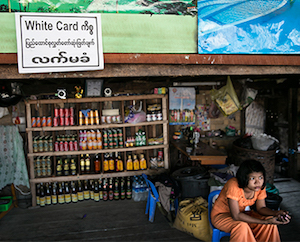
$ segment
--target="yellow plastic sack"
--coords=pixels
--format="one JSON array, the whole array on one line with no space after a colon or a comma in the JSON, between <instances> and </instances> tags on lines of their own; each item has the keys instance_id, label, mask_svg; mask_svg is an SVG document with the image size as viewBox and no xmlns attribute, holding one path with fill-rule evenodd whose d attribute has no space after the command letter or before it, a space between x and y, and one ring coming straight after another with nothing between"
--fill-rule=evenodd
<instances>
[{"instance_id":1,"label":"yellow plastic sack","mask_svg":"<svg viewBox=\"0 0 300 242\"><path fill-rule=\"evenodd\" d=\"M195 197L197 198L192 198L186 199L180 202L176 217L173 226L177 229L181 231L185 232L200 240L205 241L211 241L211 236L212 232L209 224L208 215L208 203L204 198L200 197Z\"/></svg>"},{"instance_id":2,"label":"yellow plastic sack","mask_svg":"<svg viewBox=\"0 0 300 242\"><path fill-rule=\"evenodd\" d=\"M228 116L239 110L241 110L241 106L235 91L232 84L230 77L228 75L227 80L227 84L223 87L218 90L214 89L211 90L211 98L216 104L222 113L226 116Z\"/></svg>"}]
</instances>

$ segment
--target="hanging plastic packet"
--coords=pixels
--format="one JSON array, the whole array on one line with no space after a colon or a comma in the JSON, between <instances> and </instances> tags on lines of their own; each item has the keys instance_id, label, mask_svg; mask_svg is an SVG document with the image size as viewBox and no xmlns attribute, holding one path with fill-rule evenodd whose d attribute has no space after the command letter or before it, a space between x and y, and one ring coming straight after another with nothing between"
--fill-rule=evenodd
<instances>
[{"instance_id":1,"label":"hanging plastic packet","mask_svg":"<svg viewBox=\"0 0 300 242\"><path fill-rule=\"evenodd\" d=\"M235 91L232 84L230 77L228 75L227 80L227 84L223 87L218 90L214 89L211 90L211 98L216 104L222 113L226 116L228 116L233 113L241 109L240 103L238 99Z\"/></svg>"}]
</instances>

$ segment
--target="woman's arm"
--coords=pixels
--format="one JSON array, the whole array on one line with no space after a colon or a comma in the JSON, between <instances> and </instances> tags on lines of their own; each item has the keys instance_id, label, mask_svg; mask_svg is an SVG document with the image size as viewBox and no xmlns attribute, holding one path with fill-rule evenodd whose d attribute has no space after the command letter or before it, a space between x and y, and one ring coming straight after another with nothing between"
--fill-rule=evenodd
<instances>
[{"instance_id":1,"label":"woman's arm","mask_svg":"<svg viewBox=\"0 0 300 242\"><path fill-rule=\"evenodd\" d=\"M283 218L287 218L285 219L288 221L287 224L291 218L288 211L280 210L271 210L270 208L266 207L265 199L261 199L256 201L256 209L259 214L267 216L275 216L276 218L280 220L280 219L283 220Z\"/></svg>"},{"instance_id":2,"label":"woman's arm","mask_svg":"<svg viewBox=\"0 0 300 242\"><path fill-rule=\"evenodd\" d=\"M244 213L239 211L239 208L238 201L232 199L228 199L228 202L231 213L233 219L237 221L241 221L249 223L266 224L285 224L289 222L289 220L287 221L282 222L277 220L277 217L273 217L269 219L265 220L260 219L252 217ZM275 214L266 214L268 215L275 216Z\"/></svg>"}]
</instances>

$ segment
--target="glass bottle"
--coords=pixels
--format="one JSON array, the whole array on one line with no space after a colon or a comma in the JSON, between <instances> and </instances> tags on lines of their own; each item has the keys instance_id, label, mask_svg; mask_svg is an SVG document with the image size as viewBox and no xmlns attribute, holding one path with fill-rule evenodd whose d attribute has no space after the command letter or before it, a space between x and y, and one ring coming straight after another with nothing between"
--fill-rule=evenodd
<instances>
[{"instance_id":1,"label":"glass bottle","mask_svg":"<svg viewBox=\"0 0 300 242\"><path fill-rule=\"evenodd\" d=\"M112 153L110 153L109 162L109 169L110 171L114 171L115 170L115 166L114 163L115 163L114 159L112 155Z\"/></svg>"},{"instance_id":2,"label":"glass bottle","mask_svg":"<svg viewBox=\"0 0 300 242\"><path fill-rule=\"evenodd\" d=\"M99 199L102 200L103 200L103 190L102 183L102 179L99 179L98 183L99 185Z\"/></svg>"},{"instance_id":3,"label":"glass bottle","mask_svg":"<svg viewBox=\"0 0 300 242\"><path fill-rule=\"evenodd\" d=\"M90 173L90 159L89 154L86 154L85 163L85 171L87 174Z\"/></svg>"},{"instance_id":4,"label":"glass bottle","mask_svg":"<svg viewBox=\"0 0 300 242\"><path fill-rule=\"evenodd\" d=\"M63 169L64 167L63 171L64 169L64 174L65 176L69 176L70 174L69 168L69 164L68 159L64 159L64 164Z\"/></svg>"},{"instance_id":5,"label":"glass bottle","mask_svg":"<svg viewBox=\"0 0 300 242\"><path fill-rule=\"evenodd\" d=\"M120 155L118 155L118 162L117 167L118 165L118 171L123 171L124 169L123 160L122 160Z\"/></svg>"},{"instance_id":6,"label":"glass bottle","mask_svg":"<svg viewBox=\"0 0 300 242\"><path fill-rule=\"evenodd\" d=\"M85 160L83 154L81 154L80 161L80 170L81 174L85 174Z\"/></svg>"},{"instance_id":7,"label":"glass bottle","mask_svg":"<svg viewBox=\"0 0 300 242\"><path fill-rule=\"evenodd\" d=\"M112 201L114 197L113 194L113 179L111 178L109 178L109 183L108 198L111 202Z\"/></svg>"},{"instance_id":8,"label":"glass bottle","mask_svg":"<svg viewBox=\"0 0 300 242\"><path fill-rule=\"evenodd\" d=\"M124 177L122 177L120 183L120 196L121 200L124 200L126 196L125 184L125 180Z\"/></svg>"},{"instance_id":9,"label":"glass bottle","mask_svg":"<svg viewBox=\"0 0 300 242\"><path fill-rule=\"evenodd\" d=\"M109 156L107 152L104 157L103 166L103 171L106 172L109 170L109 166L108 157Z\"/></svg>"},{"instance_id":10,"label":"glass bottle","mask_svg":"<svg viewBox=\"0 0 300 242\"><path fill-rule=\"evenodd\" d=\"M103 183L103 201L107 201L108 199L108 191L109 187L107 182L107 178L104 178Z\"/></svg>"},{"instance_id":11,"label":"glass bottle","mask_svg":"<svg viewBox=\"0 0 300 242\"><path fill-rule=\"evenodd\" d=\"M95 180L94 185L94 201L99 202L100 200L99 185L97 180Z\"/></svg>"},{"instance_id":12,"label":"glass bottle","mask_svg":"<svg viewBox=\"0 0 300 242\"><path fill-rule=\"evenodd\" d=\"M83 201L84 199L84 195L81 181L79 179L78 184L78 193L77 191L78 197L78 201Z\"/></svg>"},{"instance_id":13,"label":"glass bottle","mask_svg":"<svg viewBox=\"0 0 300 242\"><path fill-rule=\"evenodd\" d=\"M58 184L58 203L60 204L64 204L65 202L64 191L62 185L62 184L60 181Z\"/></svg>"},{"instance_id":14,"label":"glass bottle","mask_svg":"<svg viewBox=\"0 0 300 242\"><path fill-rule=\"evenodd\" d=\"M37 184L36 187L36 205L40 205L40 189L41 185L39 184Z\"/></svg>"},{"instance_id":15,"label":"glass bottle","mask_svg":"<svg viewBox=\"0 0 300 242\"><path fill-rule=\"evenodd\" d=\"M40 206L43 207L45 206L46 202L45 193L43 183L41 183L40 190Z\"/></svg>"},{"instance_id":16,"label":"glass bottle","mask_svg":"<svg viewBox=\"0 0 300 242\"><path fill-rule=\"evenodd\" d=\"M61 158L59 158L57 162L56 169L56 175L58 176L62 176L63 167L63 163Z\"/></svg>"},{"instance_id":17,"label":"glass bottle","mask_svg":"<svg viewBox=\"0 0 300 242\"><path fill-rule=\"evenodd\" d=\"M100 173L100 169L101 165L100 164L100 160L98 154L96 154L94 163L94 167L95 173L99 174Z\"/></svg>"},{"instance_id":18,"label":"glass bottle","mask_svg":"<svg viewBox=\"0 0 300 242\"><path fill-rule=\"evenodd\" d=\"M46 183L45 192L45 204L47 205L51 205L51 194L49 186L49 183Z\"/></svg>"},{"instance_id":19,"label":"glass bottle","mask_svg":"<svg viewBox=\"0 0 300 242\"><path fill-rule=\"evenodd\" d=\"M136 171L140 169L139 162L139 161L136 154L134 155L133 156L133 169Z\"/></svg>"},{"instance_id":20,"label":"glass bottle","mask_svg":"<svg viewBox=\"0 0 300 242\"><path fill-rule=\"evenodd\" d=\"M76 165L75 160L76 159L72 158L71 159L70 165L71 175L75 176L77 173Z\"/></svg>"},{"instance_id":21,"label":"glass bottle","mask_svg":"<svg viewBox=\"0 0 300 242\"><path fill-rule=\"evenodd\" d=\"M140 157L140 169L143 170L147 169L147 165L146 161L144 157L144 154L141 154Z\"/></svg>"},{"instance_id":22,"label":"glass bottle","mask_svg":"<svg viewBox=\"0 0 300 242\"><path fill-rule=\"evenodd\" d=\"M128 171L132 171L133 169L133 164L131 155L128 155L128 158L126 164L126 170Z\"/></svg>"},{"instance_id":23,"label":"glass bottle","mask_svg":"<svg viewBox=\"0 0 300 242\"><path fill-rule=\"evenodd\" d=\"M86 179L84 182L84 189L83 192L85 201L86 200L90 199L90 192L88 184L88 182Z\"/></svg>"},{"instance_id":24,"label":"glass bottle","mask_svg":"<svg viewBox=\"0 0 300 242\"><path fill-rule=\"evenodd\" d=\"M69 187L69 183L67 181L65 184L65 195L64 193L65 197L65 203L70 203L71 201L71 192Z\"/></svg>"},{"instance_id":25,"label":"glass bottle","mask_svg":"<svg viewBox=\"0 0 300 242\"><path fill-rule=\"evenodd\" d=\"M127 199L131 199L132 197L132 189L131 180L129 176L127 177L126 188L126 197Z\"/></svg>"},{"instance_id":26,"label":"glass bottle","mask_svg":"<svg viewBox=\"0 0 300 242\"><path fill-rule=\"evenodd\" d=\"M89 180L90 195L90 199L94 200L94 181L93 180Z\"/></svg>"},{"instance_id":27,"label":"glass bottle","mask_svg":"<svg viewBox=\"0 0 300 242\"><path fill-rule=\"evenodd\" d=\"M116 177L114 183L114 187L113 194L114 200L119 200L120 196L119 185L119 179L117 178Z\"/></svg>"},{"instance_id":28,"label":"glass bottle","mask_svg":"<svg viewBox=\"0 0 300 242\"><path fill-rule=\"evenodd\" d=\"M72 192L71 199L73 203L77 203L78 201L78 193L75 182L73 180L71 183L71 190Z\"/></svg>"},{"instance_id":29,"label":"glass bottle","mask_svg":"<svg viewBox=\"0 0 300 242\"><path fill-rule=\"evenodd\" d=\"M52 201L52 204L57 204L58 200L57 202L57 183L53 183L52 186L52 193L51 197Z\"/></svg>"}]
</instances>

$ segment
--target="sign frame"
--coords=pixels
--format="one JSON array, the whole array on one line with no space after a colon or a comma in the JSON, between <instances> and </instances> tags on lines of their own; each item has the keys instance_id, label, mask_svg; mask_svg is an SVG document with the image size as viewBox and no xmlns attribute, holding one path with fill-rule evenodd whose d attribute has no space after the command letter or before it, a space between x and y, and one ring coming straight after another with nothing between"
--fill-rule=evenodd
<instances>
[{"instance_id":1,"label":"sign frame","mask_svg":"<svg viewBox=\"0 0 300 242\"><path fill-rule=\"evenodd\" d=\"M43 13L15 13L16 30L18 57L18 67L19 73L40 73L63 72L81 71L100 70L104 70L104 64L102 40L101 15L99 14Z\"/></svg>"}]
</instances>

